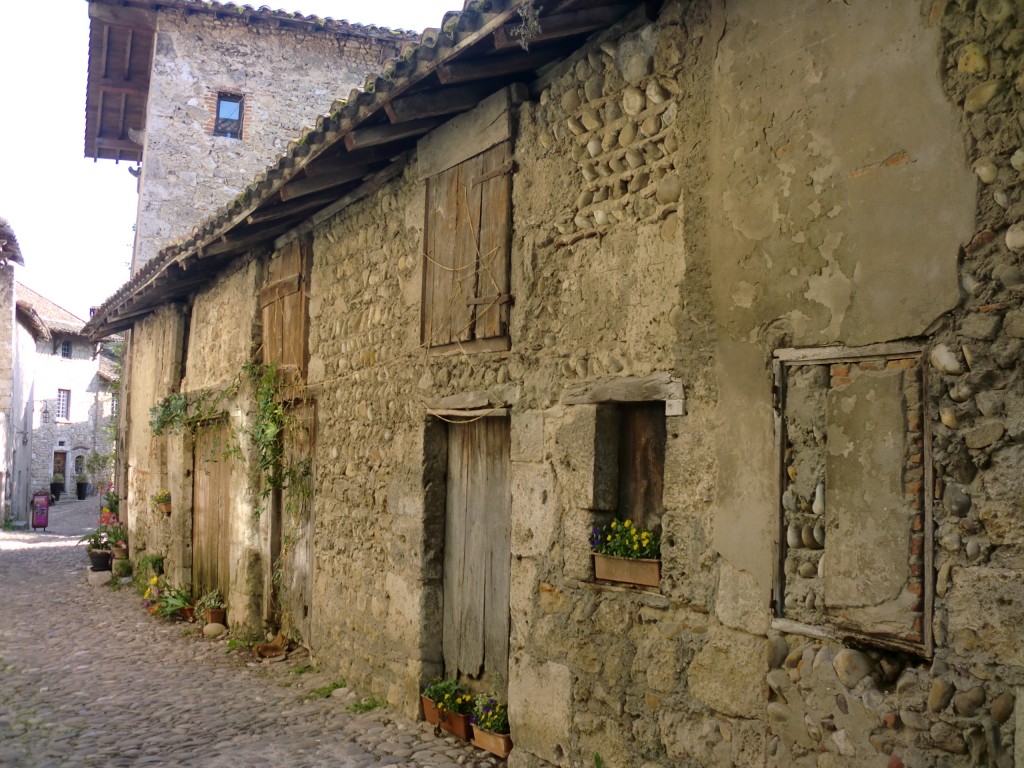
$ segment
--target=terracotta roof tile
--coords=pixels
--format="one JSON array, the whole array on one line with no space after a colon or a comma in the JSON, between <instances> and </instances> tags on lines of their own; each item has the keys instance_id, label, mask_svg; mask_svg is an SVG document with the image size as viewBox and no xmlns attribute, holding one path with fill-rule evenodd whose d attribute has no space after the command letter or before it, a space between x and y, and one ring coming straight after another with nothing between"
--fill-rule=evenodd
<instances>
[{"instance_id":1,"label":"terracotta roof tile","mask_svg":"<svg viewBox=\"0 0 1024 768\"><path fill-rule=\"evenodd\" d=\"M19 282L15 282L15 289L16 302L21 307L32 310L46 325L49 330L78 335L85 335L83 328L87 321L78 317Z\"/></svg>"}]
</instances>

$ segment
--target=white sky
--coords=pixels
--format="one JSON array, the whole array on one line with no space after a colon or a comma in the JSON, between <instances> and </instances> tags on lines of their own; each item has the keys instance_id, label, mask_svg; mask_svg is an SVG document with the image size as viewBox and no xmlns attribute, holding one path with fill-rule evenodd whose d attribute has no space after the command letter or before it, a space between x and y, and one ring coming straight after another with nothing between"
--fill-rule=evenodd
<instances>
[{"instance_id":1,"label":"white sky","mask_svg":"<svg viewBox=\"0 0 1024 768\"><path fill-rule=\"evenodd\" d=\"M84 158L84 126L88 33L87 0L31 0L27 2L0 1L0 216L9 220L27 265L15 268L15 278L82 318L88 318L88 307L100 304L128 279L137 201L135 178L127 173L132 164L89 160ZM462 0L378 0L374 3L334 0L272 0L270 7L363 23L418 31L439 26L445 10L462 8ZM261 6L261 0L251 0L250 5Z\"/></svg>"}]
</instances>

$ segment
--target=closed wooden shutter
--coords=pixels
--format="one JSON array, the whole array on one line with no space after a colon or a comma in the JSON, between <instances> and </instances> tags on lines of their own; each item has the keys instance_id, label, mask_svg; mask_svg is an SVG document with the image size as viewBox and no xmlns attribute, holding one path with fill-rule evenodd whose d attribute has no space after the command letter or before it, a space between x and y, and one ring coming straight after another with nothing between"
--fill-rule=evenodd
<instances>
[{"instance_id":1,"label":"closed wooden shutter","mask_svg":"<svg viewBox=\"0 0 1024 768\"><path fill-rule=\"evenodd\" d=\"M292 371L301 378L305 376L308 354L308 281L311 247L308 239L294 240L272 256L269 265L267 281L260 294L263 331L263 363L276 364L282 371Z\"/></svg>"},{"instance_id":2,"label":"closed wooden shutter","mask_svg":"<svg viewBox=\"0 0 1024 768\"><path fill-rule=\"evenodd\" d=\"M506 141L439 173L427 181L427 214L426 218L422 337L425 346L434 347L504 336L508 333L510 227L511 223L511 144Z\"/></svg>"},{"instance_id":3,"label":"closed wooden shutter","mask_svg":"<svg viewBox=\"0 0 1024 768\"><path fill-rule=\"evenodd\" d=\"M195 435L193 467L193 583L197 596L218 588L226 599L230 589L230 487L231 464L222 458L227 442L227 426L222 421L199 428Z\"/></svg>"},{"instance_id":4,"label":"closed wooden shutter","mask_svg":"<svg viewBox=\"0 0 1024 768\"><path fill-rule=\"evenodd\" d=\"M485 418L470 423L450 425L448 447L448 495L446 508L444 577L443 642L446 675L461 674L476 678L487 677L502 695L507 690L509 634L510 528L511 499L509 475L510 435L508 418Z\"/></svg>"}]
</instances>

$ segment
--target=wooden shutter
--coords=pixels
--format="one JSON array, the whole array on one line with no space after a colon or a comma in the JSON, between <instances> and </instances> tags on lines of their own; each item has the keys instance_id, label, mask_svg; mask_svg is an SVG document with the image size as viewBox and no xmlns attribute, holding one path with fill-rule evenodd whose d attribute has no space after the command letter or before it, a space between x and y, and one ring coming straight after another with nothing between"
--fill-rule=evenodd
<instances>
[{"instance_id":1,"label":"wooden shutter","mask_svg":"<svg viewBox=\"0 0 1024 768\"><path fill-rule=\"evenodd\" d=\"M308 239L294 240L272 256L269 264L268 279L260 294L263 331L263 363L276 364L281 370L293 371L300 377L305 377L308 352L308 306L307 289L310 261L309 257L310 243Z\"/></svg>"},{"instance_id":2,"label":"wooden shutter","mask_svg":"<svg viewBox=\"0 0 1024 768\"><path fill-rule=\"evenodd\" d=\"M230 589L230 481L231 465L221 458L227 442L227 426L222 421L197 429L194 446L193 469L193 583L196 594L201 595L212 589L219 589L226 600Z\"/></svg>"},{"instance_id":3,"label":"wooden shutter","mask_svg":"<svg viewBox=\"0 0 1024 768\"><path fill-rule=\"evenodd\" d=\"M509 295L509 247L511 216L511 144L506 141L439 173L427 181L427 208L425 240L422 340L426 346L434 347L507 335Z\"/></svg>"},{"instance_id":4,"label":"wooden shutter","mask_svg":"<svg viewBox=\"0 0 1024 768\"><path fill-rule=\"evenodd\" d=\"M507 688L509 628L510 538L511 495L509 482L510 432L508 418L484 418L470 423L450 425L448 447L448 494L446 510L444 583L443 640L446 675L463 674L476 678L487 676L502 694Z\"/></svg>"},{"instance_id":5,"label":"wooden shutter","mask_svg":"<svg viewBox=\"0 0 1024 768\"><path fill-rule=\"evenodd\" d=\"M642 527L660 529L663 506L663 487L666 435L665 412L664 402L632 403L619 406L621 414L619 430L619 514L622 519L631 519Z\"/></svg>"}]
</instances>

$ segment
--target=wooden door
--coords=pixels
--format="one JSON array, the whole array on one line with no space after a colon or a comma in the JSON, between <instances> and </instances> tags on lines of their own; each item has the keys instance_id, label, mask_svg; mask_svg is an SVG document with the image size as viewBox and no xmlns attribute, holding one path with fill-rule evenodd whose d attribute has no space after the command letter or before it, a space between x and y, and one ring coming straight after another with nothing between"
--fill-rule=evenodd
<instances>
[{"instance_id":1,"label":"wooden door","mask_svg":"<svg viewBox=\"0 0 1024 768\"><path fill-rule=\"evenodd\" d=\"M275 576L273 580L280 612L280 624L288 635L309 645L310 640L314 553L313 548L313 468L312 464L315 418L315 407L313 403L305 402L290 406L283 440L282 471L283 481L278 503L279 523L276 527L278 540L272 554Z\"/></svg>"},{"instance_id":2,"label":"wooden door","mask_svg":"<svg viewBox=\"0 0 1024 768\"><path fill-rule=\"evenodd\" d=\"M213 589L219 590L227 601L230 587L230 546L231 528L230 505L230 486L231 464L222 458L227 441L227 425L222 421L200 427L197 431L194 442L193 473L193 585L197 597Z\"/></svg>"},{"instance_id":3,"label":"wooden door","mask_svg":"<svg viewBox=\"0 0 1024 768\"><path fill-rule=\"evenodd\" d=\"M53 455L53 474L61 474L65 479L62 490L66 490L68 482L66 460L67 456L66 452L55 452Z\"/></svg>"},{"instance_id":4,"label":"wooden door","mask_svg":"<svg viewBox=\"0 0 1024 768\"><path fill-rule=\"evenodd\" d=\"M510 431L508 418L484 418L476 421L449 425L447 498L445 529L443 648L447 676L457 674L483 680L503 697L507 694L509 633L510 533L511 496L509 475Z\"/></svg>"}]
</instances>

